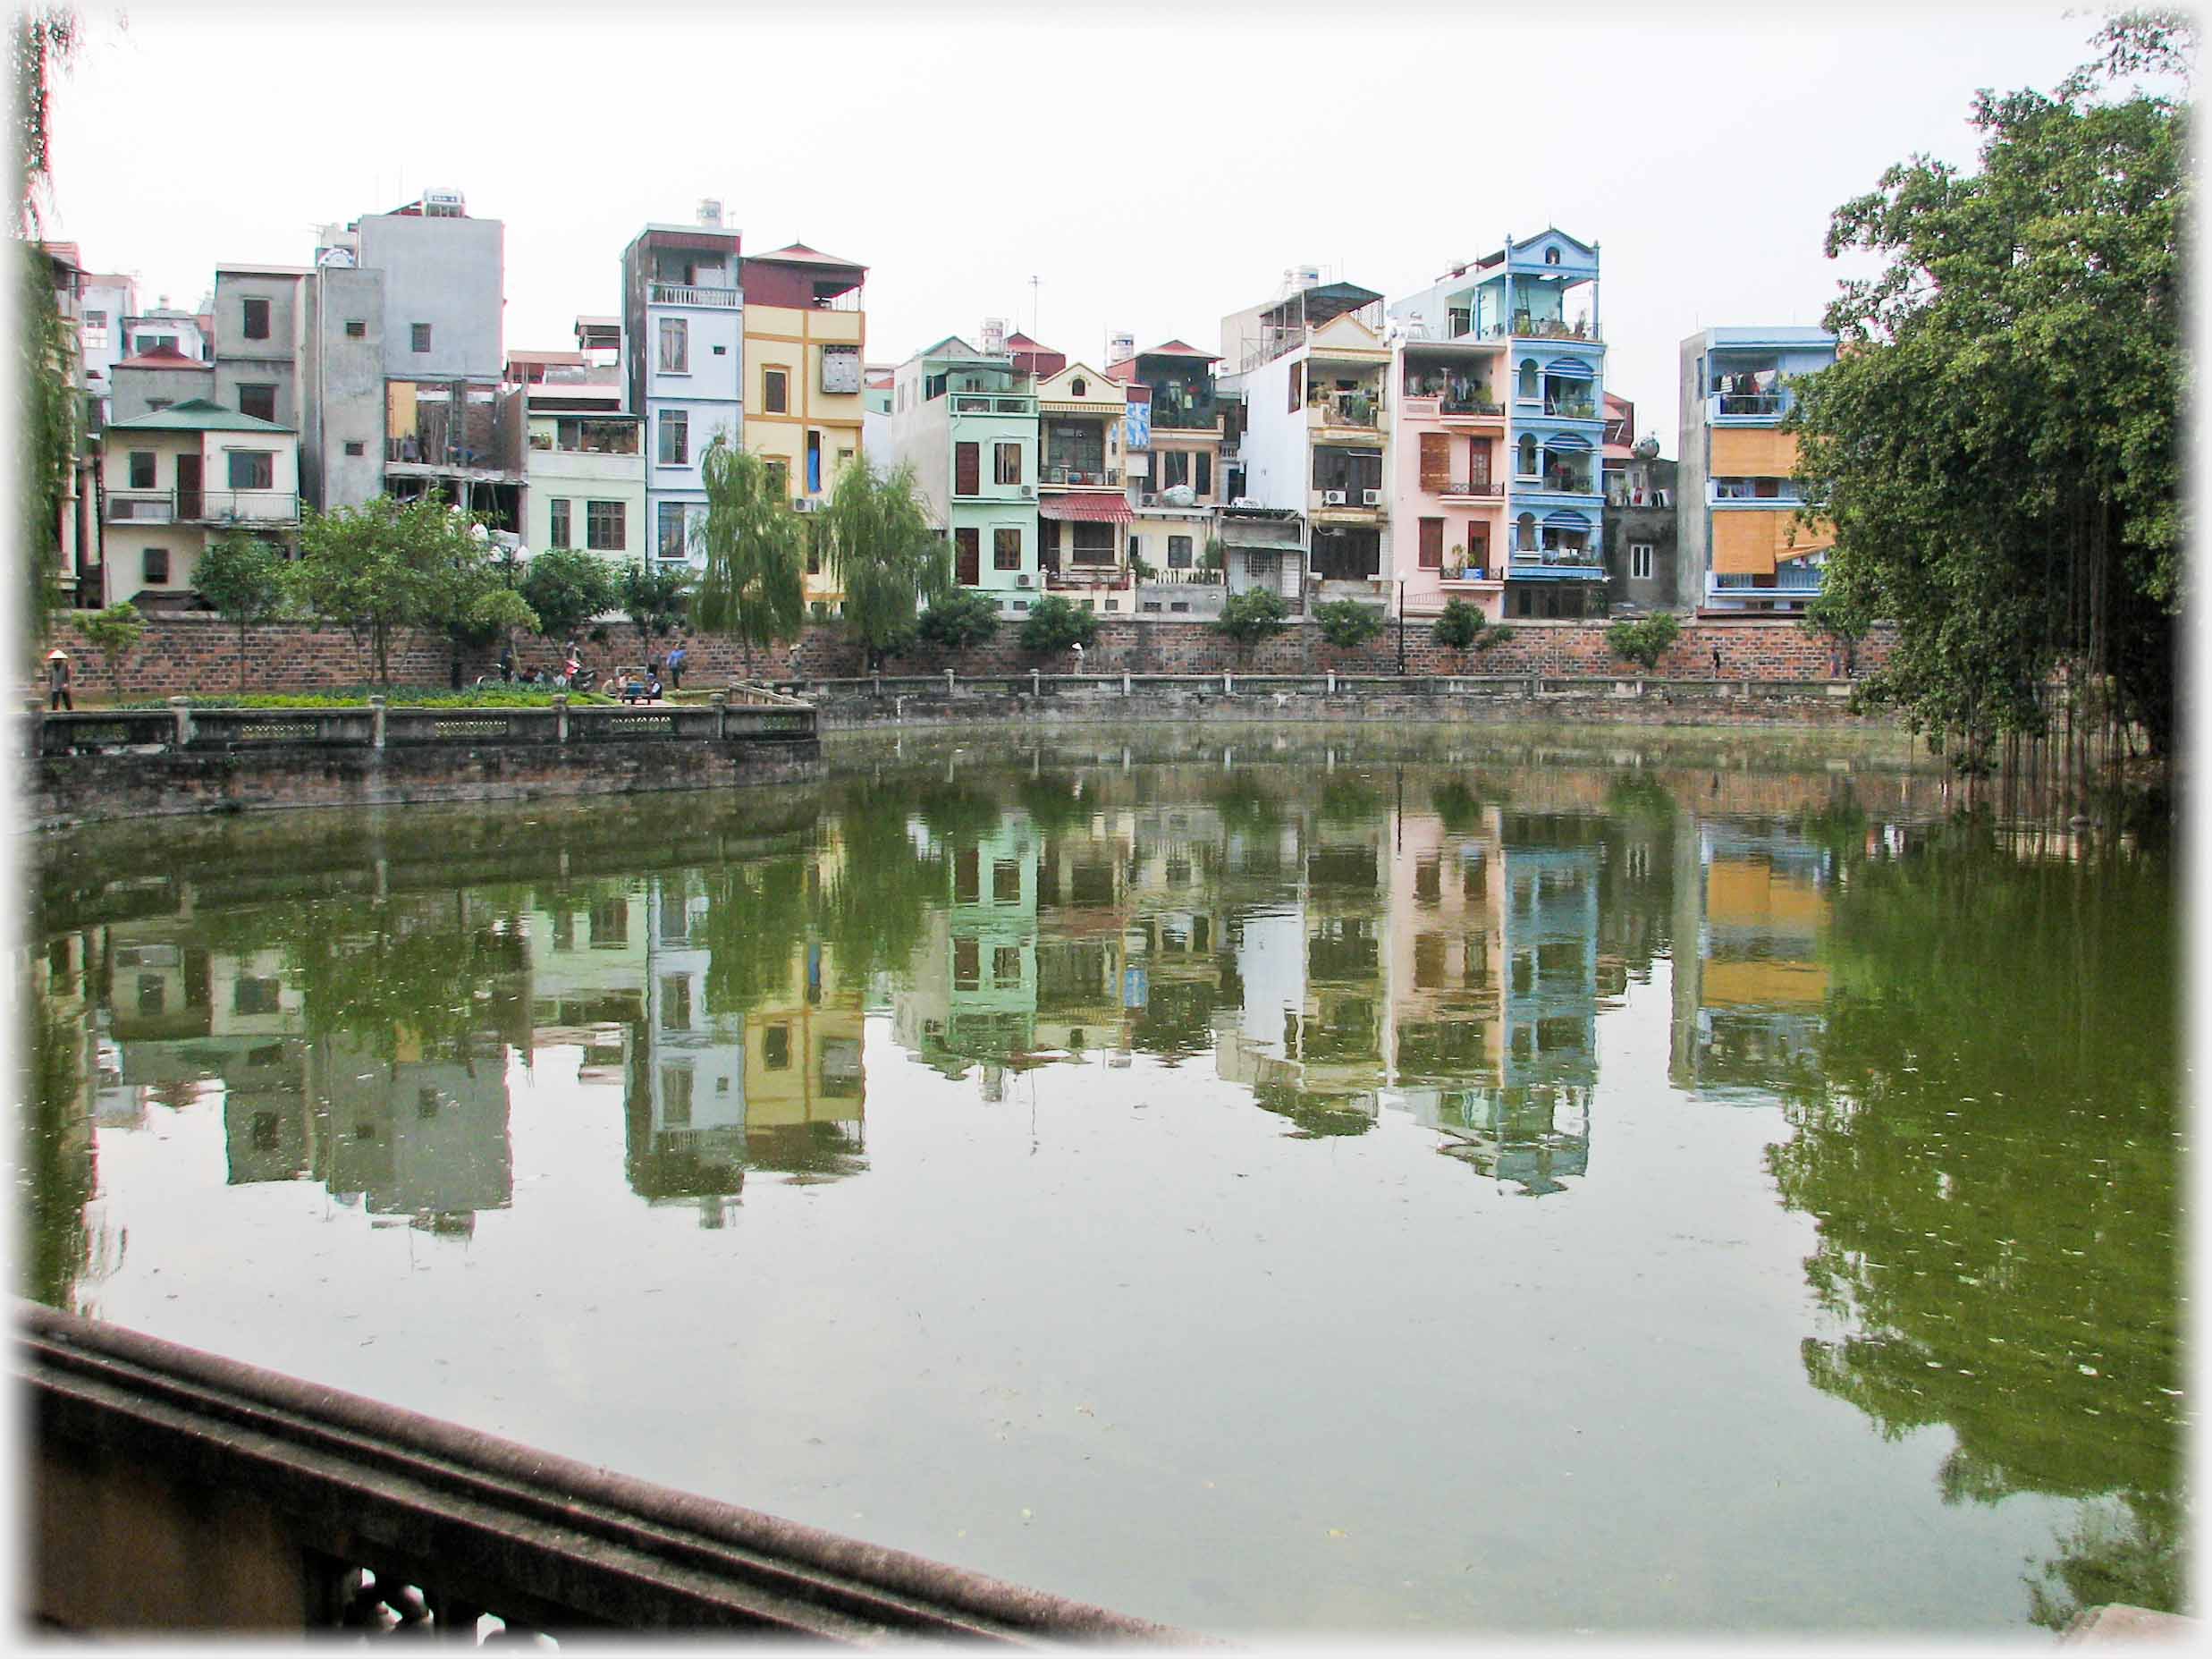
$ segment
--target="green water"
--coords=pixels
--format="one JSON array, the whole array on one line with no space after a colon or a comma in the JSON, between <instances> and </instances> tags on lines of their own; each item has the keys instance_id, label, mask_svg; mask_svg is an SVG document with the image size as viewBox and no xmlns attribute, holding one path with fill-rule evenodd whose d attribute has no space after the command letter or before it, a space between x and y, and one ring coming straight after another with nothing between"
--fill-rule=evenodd
<instances>
[{"instance_id":1,"label":"green water","mask_svg":"<svg viewBox=\"0 0 2212 1659\"><path fill-rule=\"evenodd\" d=\"M1987 1633L2030 1638L2100 1601L2181 1606L2185 1534L2175 889L2164 855L1971 818L1888 745L1612 734L1476 739L1247 730L832 743L833 776L800 791L124 826L38 844L23 1290L39 1299L697 1491L1206 1631Z\"/></svg>"}]
</instances>

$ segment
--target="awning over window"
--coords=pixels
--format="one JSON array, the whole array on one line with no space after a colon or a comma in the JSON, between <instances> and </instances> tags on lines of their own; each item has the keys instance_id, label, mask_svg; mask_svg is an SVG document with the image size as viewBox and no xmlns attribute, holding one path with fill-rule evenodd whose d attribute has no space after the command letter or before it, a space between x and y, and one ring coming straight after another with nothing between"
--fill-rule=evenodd
<instances>
[{"instance_id":1,"label":"awning over window","mask_svg":"<svg viewBox=\"0 0 2212 1659\"><path fill-rule=\"evenodd\" d=\"M1543 365L1543 373L1574 378L1589 379L1594 377L1594 372L1590 365L1578 359L1565 356Z\"/></svg>"},{"instance_id":2,"label":"awning over window","mask_svg":"<svg viewBox=\"0 0 2212 1659\"><path fill-rule=\"evenodd\" d=\"M1548 513L1542 521L1544 527L1564 530L1585 530L1591 528L1591 521L1586 515L1573 510L1558 510Z\"/></svg>"},{"instance_id":3,"label":"awning over window","mask_svg":"<svg viewBox=\"0 0 2212 1659\"><path fill-rule=\"evenodd\" d=\"M1548 435L1541 439L1542 447L1551 450L1587 452L1592 447L1588 438L1581 435L1570 432Z\"/></svg>"},{"instance_id":4,"label":"awning over window","mask_svg":"<svg viewBox=\"0 0 2212 1659\"><path fill-rule=\"evenodd\" d=\"M1134 521L1134 512L1124 497L1101 495L1048 497L1040 502L1038 511L1042 518L1059 521L1096 521L1123 523Z\"/></svg>"}]
</instances>

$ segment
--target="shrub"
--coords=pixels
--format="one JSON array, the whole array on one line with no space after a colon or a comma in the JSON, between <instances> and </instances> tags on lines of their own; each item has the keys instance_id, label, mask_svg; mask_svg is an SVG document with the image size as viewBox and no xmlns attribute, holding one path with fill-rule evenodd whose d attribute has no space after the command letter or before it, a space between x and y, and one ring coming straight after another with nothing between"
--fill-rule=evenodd
<instances>
[{"instance_id":1,"label":"shrub","mask_svg":"<svg viewBox=\"0 0 2212 1659\"><path fill-rule=\"evenodd\" d=\"M1000 622L996 602L979 590L958 588L933 602L916 623L917 637L924 643L945 649L964 650L985 643L993 637Z\"/></svg>"},{"instance_id":2,"label":"shrub","mask_svg":"<svg viewBox=\"0 0 2212 1659\"><path fill-rule=\"evenodd\" d=\"M1638 622L1617 622L1607 631L1607 642L1617 656L1649 671L1656 667L1659 659L1679 637L1681 630L1678 619L1670 613L1660 613Z\"/></svg>"},{"instance_id":3,"label":"shrub","mask_svg":"<svg viewBox=\"0 0 2212 1659\"><path fill-rule=\"evenodd\" d=\"M1437 642L1451 648L1465 650L1476 642L1487 625L1487 620L1480 608L1456 597L1448 601L1433 625L1432 633Z\"/></svg>"},{"instance_id":4,"label":"shrub","mask_svg":"<svg viewBox=\"0 0 2212 1659\"><path fill-rule=\"evenodd\" d=\"M1231 640L1245 654L1262 640L1281 631L1288 624L1288 608L1281 595L1271 589L1253 588L1229 596L1220 616L1209 625L1213 631Z\"/></svg>"},{"instance_id":5,"label":"shrub","mask_svg":"<svg viewBox=\"0 0 2212 1659\"><path fill-rule=\"evenodd\" d=\"M1038 601L1020 630L1020 642L1026 650L1042 655L1062 651L1076 646L1088 647L1095 639L1099 622L1094 613L1076 606L1062 595L1050 595Z\"/></svg>"},{"instance_id":6,"label":"shrub","mask_svg":"<svg viewBox=\"0 0 2212 1659\"><path fill-rule=\"evenodd\" d=\"M1385 611L1380 606L1349 599L1330 602L1316 606L1313 614L1327 644L1342 648L1356 648L1381 634L1386 623Z\"/></svg>"}]
</instances>

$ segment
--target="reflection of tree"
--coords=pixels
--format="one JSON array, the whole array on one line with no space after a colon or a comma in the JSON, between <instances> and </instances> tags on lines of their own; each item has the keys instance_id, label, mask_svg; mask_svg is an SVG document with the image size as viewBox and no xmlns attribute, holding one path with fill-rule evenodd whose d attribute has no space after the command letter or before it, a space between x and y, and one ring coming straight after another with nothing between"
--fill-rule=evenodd
<instances>
[{"instance_id":1,"label":"reflection of tree","mask_svg":"<svg viewBox=\"0 0 2212 1659\"><path fill-rule=\"evenodd\" d=\"M39 986L30 1004L28 1097L17 1188L25 1215L24 1253L18 1276L22 1295L70 1313L78 1311L78 1280L93 1264L85 1212L97 1189L97 1163L82 1093L83 1069L78 1048L82 1035L78 1026Z\"/></svg>"},{"instance_id":2,"label":"reflection of tree","mask_svg":"<svg viewBox=\"0 0 2212 1659\"><path fill-rule=\"evenodd\" d=\"M1213 1042L1212 1017L1218 998L1213 986L1201 980L1162 979L1156 976L1150 980L1146 1005L1137 1012L1132 1024L1131 1045L1136 1051L1162 1056L1169 1064L1212 1049Z\"/></svg>"},{"instance_id":3,"label":"reflection of tree","mask_svg":"<svg viewBox=\"0 0 2212 1659\"><path fill-rule=\"evenodd\" d=\"M1294 1126L1288 1138L1306 1138L1355 1136L1366 1133L1373 1125L1373 1119L1354 1095L1324 1095L1310 1093L1293 1085L1262 1083L1254 1088L1254 1101L1262 1109L1288 1119Z\"/></svg>"},{"instance_id":4,"label":"reflection of tree","mask_svg":"<svg viewBox=\"0 0 2212 1659\"><path fill-rule=\"evenodd\" d=\"M1997 854L1985 830L1955 826L1909 865L1864 864L1838 898L1832 924L1834 988L1818 1051L1821 1082L1795 1093L1786 1106L1795 1136L1769 1155L1785 1202L1818 1217L1820 1241L1806 1272L1823 1306L1848 1333L1804 1345L1811 1380L1865 1410L1887 1436L1943 1422L1958 1443L1942 1474L1944 1500L1990 1502L2018 1490L2081 1498L2116 1493L2132 1521L2077 1536L2052 1572L2073 1591L2094 1580L2101 1597L2170 1606L2179 1499L2175 1026L2170 888L2161 871L2131 861L2022 867Z\"/></svg>"}]
</instances>

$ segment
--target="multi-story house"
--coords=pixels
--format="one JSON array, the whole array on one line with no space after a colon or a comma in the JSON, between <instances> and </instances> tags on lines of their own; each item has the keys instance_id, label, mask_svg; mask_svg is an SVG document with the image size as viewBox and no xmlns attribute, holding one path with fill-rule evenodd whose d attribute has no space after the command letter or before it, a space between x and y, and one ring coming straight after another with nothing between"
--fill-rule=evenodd
<instances>
[{"instance_id":1,"label":"multi-story house","mask_svg":"<svg viewBox=\"0 0 2212 1659\"><path fill-rule=\"evenodd\" d=\"M172 308L164 293L156 307L144 313L126 316L120 319L119 334L124 356L158 351L165 347L193 359L213 363L213 315L189 312Z\"/></svg>"},{"instance_id":2,"label":"multi-story house","mask_svg":"<svg viewBox=\"0 0 2212 1659\"><path fill-rule=\"evenodd\" d=\"M80 373L85 389L101 401L102 418L112 418L113 372L117 363L131 354L124 321L137 308L135 283L128 275L81 273L78 323Z\"/></svg>"},{"instance_id":3,"label":"multi-story house","mask_svg":"<svg viewBox=\"0 0 2212 1659\"><path fill-rule=\"evenodd\" d=\"M744 442L744 343L739 233L722 228L720 204L705 203L696 225L651 224L626 248L622 258L623 325L622 360L628 409L646 418L648 531L655 557L666 563L704 563L693 537L706 504L702 463L717 435L735 444Z\"/></svg>"},{"instance_id":4,"label":"multi-story house","mask_svg":"<svg viewBox=\"0 0 2212 1659\"><path fill-rule=\"evenodd\" d=\"M180 609L189 602L196 563L209 543L237 529L286 545L295 539L299 522L298 439L294 430L202 399L190 399L165 410L109 425L103 470L106 543L113 551L106 573L106 602Z\"/></svg>"},{"instance_id":5,"label":"multi-story house","mask_svg":"<svg viewBox=\"0 0 2212 1659\"><path fill-rule=\"evenodd\" d=\"M300 347L304 326L302 284L315 274L311 267L227 263L217 266L215 281L215 401L249 417L299 431L304 412L300 378Z\"/></svg>"},{"instance_id":6,"label":"multi-story house","mask_svg":"<svg viewBox=\"0 0 2212 1659\"><path fill-rule=\"evenodd\" d=\"M1499 608L1511 617L1570 617L1602 611L1605 579L1600 460L1604 359L1599 312L1600 250L1554 229L1518 241L1508 237L1498 251L1452 271L1428 290L1392 308L1416 363L1441 365L1450 391L1449 367L1427 343L1495 343L1503 351L1469 381L1491 392L1473 402L1503 404L1503 426L1488 436L1502 438L1505 486L1502 514L1507 547L1484 568L1504 577ZM1398 573L1414 580L1421 564L1417 539L1400 536ZM1436 450L1448 468L1456 458L1447 450ZM1431 503L1434 493L1416 490L1416 499Z\"/></svg>"},{"instance_id":7,"label":"multi-story house","mask_svg":"<svg viewBox=\"0 0 2212 1659\"><path fill-rule=\"evenodd\" d=\"M1676 574L1676 462L1659 457L1657 437L1634 438L1635 411L1634 403L1609 392L1605 393L1606 424L1602 456L1604 490L1602 543L1608 576L1609 597L1614 605L1642 610L1672 609L1679 604Z\"/></svg>"},{"instance_id":8,"label":"multi-story house","mask_svg":"<svg viewBox=\"0 0 2212 1659\"><path fill-rule=\"evenodd\" d=\"M1831 527L1797 523L1801 500L1792 476L1796 460L1796 437L1778 428L1795 402L1787 381L1831 365L1837 356L1837 337L1821 329L1799 326L1723 326L1706 329L1682 342L1678 588L1682 597L1705 609L1725 612L1800 612L1819 590L1821 563L1834 539Z\"/></svg>"},{"instance_id":9,"label":"multi-story house","mask_svg":"<svg viewBox=\"0 0 2212 1659\"><path fill-rule=\"evenodd\" d=\"M528 412L527 491L524 545L532 550L585 548L620 564L646 555L648 504L641 417L621 410L620 384L584 377L595 372L581 365L551 368L545 377L525 384Z\"/></svg>"},{"instance_id":10,"label":"multi-story house","mask_svg":"<svg viewBox=\"0 0 2212 1659\"><path fill-rule=\"evenodd\" d=\"M1503 613L1506 528L1506 343L1500 339L1446 333L1453 320L1445 291L1456 278L1448 277L1429 291L1392 306L1394 361L1391 418L1394 575L1405 583L1403 604L1412 613L1434 613L1453 598L1473 604L1494 620Z\"/></svg>"},{"instance_id":11,"label":"multi-story house","mask_svg":"<svg viewBox=\"0 0 2212 1659\"><path fill-rule=\"evenodd\" d=\"M1386 478L1389 427L1386 415L1386 383L1393 352L1381 337L1381 295L1354 284L1313 282L1278 300L1223 318L1223 357L1241 367L1222 378L1222 389L1242 398L1245 407L1238 453L1243 491L1255 504L1298 512L1305 520L1307 597L1376 600L1389 597L1391 581L1385 542L1389 522Z\"/></svg>"},{"instance_id":12,"label":"multi-story house","mask_svg":"<svg viewBox=\"0 0 2212 1659\"><path fill-rule=\"evenodd\" d=\"M953 543L955 580L960 586L991 594L1008 615L1026 614L1039 588L1037 494L1038 411L1034 379L1004 351L982 351L955 335L916 353L895 371L889 430L891 461L913 466L919 492L936 523Z\"/></svg>"},{"instance_id":13,"label":"multi-story house","mask_svg":"<svg viewBox=\"0 0 2212 1659\"><path fill-rule=\"evenodd\" d=\"M832 497L838 471L862 454L865 404L861 367L865 341L864 291L866 267L795 243L774 252L742 259L746 439L748 447L783 472L790 495L804 512L816 510ZM804 589L810 604L834 608L842 603L842 588L810 543Z\"/></svg>"},{"instance_id":14,"label":"multi-story house","mask_svg":"<svg viewBox=\"0 0 2212 1659\"><path fill-rule=\"evenodd\" d=\"M1218 524L1226 480L1222 470L1223 408L1212 370L1218 358L1175 339L1108 365L1107 374L1127 385L1129 419L1125 427L1132 497L1137 505L1130 536L1132 551L1152 574L1139 585L1140 610L1203 616L1218 614L1227 590L1222 560L1218 552Z\"/></svg>"},{"instance_id":15,"label":"multi-story house","mask_svg":"<svg viewBox=\"0 0 2212 1659\"><path fill-rule=\"evenodd\" d=\"M212 360L190 356L164 339L153 346L120 360L112 369L108 418L112 420L128 419L171 407L192 398L213 401L215 368Z\"/></svg>"},{"instance_id":16,"label":"multi-story house","mask_svg":"<svg viewBox=\"0 0 2212 1659\"><path fill-rule=\"evenodd\" d=\"M1082 608L1109 611L1132 610L1132 577L1140 545L1131 534L1126 560L1123 539L1136 517L1128 502L1125 451L1128 400L1125 385L1079 360L1037 382L1039 418L1038 524L1041 570L1048 589L1064 592Z\"/></svg>"}]
</instances>

